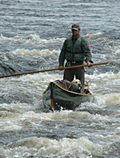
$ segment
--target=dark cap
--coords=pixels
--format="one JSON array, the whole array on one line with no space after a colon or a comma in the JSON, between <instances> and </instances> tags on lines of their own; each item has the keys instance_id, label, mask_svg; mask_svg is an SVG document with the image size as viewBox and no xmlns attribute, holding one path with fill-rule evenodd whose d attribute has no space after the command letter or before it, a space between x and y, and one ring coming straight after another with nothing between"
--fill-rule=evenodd
<instances>
[{"instance_id":1,"label":"dark cap","mask_svg":"<svg viewBox=\"0 0 120 158\"><path fill-rule=\"evenodd\" d=\"M74 30L79 30L80 28L81 27L77 24L73 24L71 29Z\"/></svg>"}]
</instances>

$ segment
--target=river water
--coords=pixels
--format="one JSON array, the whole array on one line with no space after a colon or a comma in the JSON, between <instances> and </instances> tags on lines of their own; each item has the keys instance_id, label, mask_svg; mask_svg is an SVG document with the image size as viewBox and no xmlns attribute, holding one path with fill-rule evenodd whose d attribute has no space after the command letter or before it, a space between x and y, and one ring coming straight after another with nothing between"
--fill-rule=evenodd
<instances>
[{"instance_id":1,"label":"river water","mask_svg":"<svg viewBox=\"0 0 120 158\"><path fill-rule=\"evenodd\" d=\"M108 65L95 66L91 68L85 68L86 71L85 76L94 95L94 99L92 101L83 103L74 111L65 110L45 113L42 104L42 96L43 92L47 87L50 82L58 79L62 79L63 71L55 71L24 75L0 79L0 158L120 158L120 72L120 4L119 0L98 0L60 0L62 1L54 0L0 0L0 76L18 73L56 68L58 67L58 58L64 39L71 35L71 26L74 22L80 24L81 30L81 36L85 37L89 42L90 48L92 52L94 64L109 61Z\"/></svg>"}]
</instances>

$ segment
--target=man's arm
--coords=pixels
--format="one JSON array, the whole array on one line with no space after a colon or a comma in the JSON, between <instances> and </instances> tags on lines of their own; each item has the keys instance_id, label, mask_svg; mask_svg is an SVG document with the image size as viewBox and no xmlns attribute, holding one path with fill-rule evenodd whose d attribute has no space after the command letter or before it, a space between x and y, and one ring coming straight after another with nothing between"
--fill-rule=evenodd
<instances>
[{"instance_id":1,"label":"man's arm","mask_svg":"<svg viewBox=\"0 0 120 158\"><path fill-rule=\"evenodd\" d=\"M82 47L83 51L85 54L85 60L89 68L90 66L91 68L91 66L93 62L91 59L92 59L92 55L89 47L89 44L84 38L82 42Z\"/></svg>"},{"instance_id":2,"label":"man's arm","mask_svg":"<svg viewBox=\"0 0 120 158\"><path fill-rule=\"evenodd\" d=\"M65 47L66 43L65 45L66 41L65 41L61 50L59 58L59 69L62 70L64 66L65 54Z\"/></svg>"}]
</instances>

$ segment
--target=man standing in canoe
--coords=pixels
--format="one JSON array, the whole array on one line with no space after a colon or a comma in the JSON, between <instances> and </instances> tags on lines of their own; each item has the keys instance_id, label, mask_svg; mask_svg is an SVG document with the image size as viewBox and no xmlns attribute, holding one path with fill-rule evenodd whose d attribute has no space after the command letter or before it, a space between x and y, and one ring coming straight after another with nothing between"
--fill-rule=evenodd
<instances>
[{"instance_id":1,"label":"man standing in canoe","mask_svg":"<svg viewBox=\"0 0 120 158\"><path fill-rule=\"evenodd\" d=\"M63 70L64 66L64 62L66 58L66 62L67 61L65 65L66 67L70 66L83 65L85 60L89 68L90 67L91 67L92 62L91 59L92 57L91 52L89 48L89 45L84 38L80 36L80 26L77 24L73 24L71 30L72 28L72 36L66 39L63 45L59 58L59 69L62 70ZM65 69L64 74L64 75L63 79L65 80L72 81L74 78L74 76L81 81L82 86L84 86L85 79L84 78L84 67L80 67L80 68L69 69Z\"/></svg>"}]
</instances>

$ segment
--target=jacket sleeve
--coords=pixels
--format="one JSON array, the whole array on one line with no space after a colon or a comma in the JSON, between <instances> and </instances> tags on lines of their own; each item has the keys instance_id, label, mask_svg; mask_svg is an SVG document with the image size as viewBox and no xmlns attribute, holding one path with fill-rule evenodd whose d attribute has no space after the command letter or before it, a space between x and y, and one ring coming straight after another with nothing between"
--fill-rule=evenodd
<instances>
[{"instance_id":1,"label":"jacket sleeve","mask_svg":"<svg viewBox=\"0 0 120 158\"><path fill-rule=\"evenodd\" d=\"M66 39L65 42L63 44L59 57L59 66L64 66L65 55L66 49Z\"/></svg>"},{"instance_id":2,"label":"jacket sleeve","mask_svg":"<svg viewBox=\"0 0 120 158\"><path fill-rule=\"evenodd\" d=\"M88 61L92 62L91 58L92 60L92 55L89 47L89 43L84 39L82 41L82 49L84 53L85 57L85 61L87 62Z\"/></svg>"}]
</instances>

